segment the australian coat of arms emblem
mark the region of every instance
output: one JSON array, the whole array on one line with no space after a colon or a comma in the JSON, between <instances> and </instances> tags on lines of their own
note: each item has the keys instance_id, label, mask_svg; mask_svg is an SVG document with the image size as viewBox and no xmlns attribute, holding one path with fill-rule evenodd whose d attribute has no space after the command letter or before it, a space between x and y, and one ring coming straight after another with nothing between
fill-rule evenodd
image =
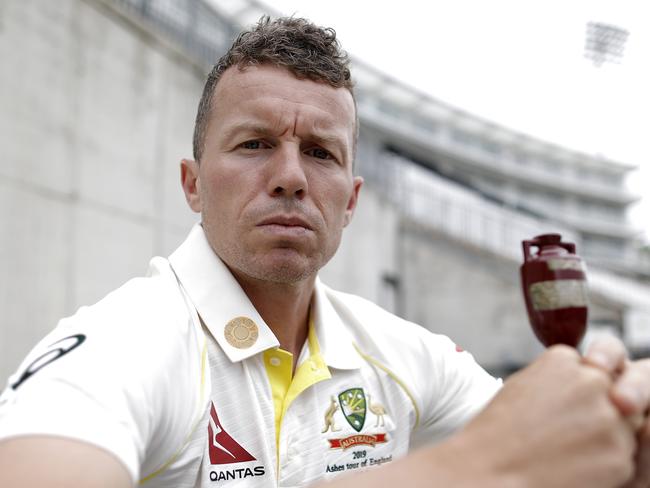
<instances>
[{"instance_id":1,"label":"australian coat of arms emblem","mask_svg":"<svg viewBox=\"0 0 650 488\"><path fill-rule=\"evenodd\" d=\"M350 426L358 432L360 432L364 425L366 417L367 406L366 397L362 388L353 388L343 391L337 396L343 413Z\"/></svg>"}]
</instances>

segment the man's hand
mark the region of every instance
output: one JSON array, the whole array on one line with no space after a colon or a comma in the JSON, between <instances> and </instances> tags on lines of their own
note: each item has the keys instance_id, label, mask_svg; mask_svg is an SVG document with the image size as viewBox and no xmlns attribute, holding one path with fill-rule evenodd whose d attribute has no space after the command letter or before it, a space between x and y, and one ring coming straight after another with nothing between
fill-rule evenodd
<instances>
[{"instance_id":1,"label":"man's hand","mask_svg":"<svg viewBox=\"0 0 650 488\"><path fill-rule=\"evenodd\" d=\"M484 438L489 463L498 463L498 458L502 459L501 469L522 482L521 486L615 487L621 485L631 477L633 472L633 456L636 445L634 432L613 401L613 374L620 366L618 349L614 353L607 347L602 352L611 368L593 368L574 349L563 346L556 346L547 350L538 360L506 381L502 390L478 417L468 425L466 432L473 435L474 431Z\"/></svg>"},{"instance_id":2,"label":"man's hand","mask_svg":"<svg viewBox=\"0 0 650 488\"><path fill-rule=\"evenodd\" d=\"M637 435L638 437L638 445L635 457L635 473L633 479L623 486L626 488L646 488L650 487L650 422L646 416L644 422Z\"/></svg>"},{"instance_id":3,"label":"man's hand","mask_svg":"<svg viewBox=\"0 0 650 488\"><path fill-rule=\"evenodd\" d=\"M627 354L621 342L615 339L608 338L594 342L587 351L584 357L586 363L599 368L608 373L615 380L610 392L610 397L619 410L628 420L632 427L637 433L637 449L635 457L635 471L632 480L625 484L625 488L650 488L650 422L647 415L650 404L650 359L631 362L627 359Z\"/></svg>"},{"instance_id":4,"label":"man's hand","mask_svg":"<svg viewBox=\"0 0 650 488\"><path fill-rule=\"evenodd\" d=\"M423 449L389 465L354 476L337 479L325 486L336 488L407 485L411 487L444 486L450 488L476 486L487 488L517 488L523 486L530 488L566 487L577 488L615 488L629 482L634 472L634 457L636 442L634 429L619 408L630 414L643 407L643 400L637 403L622 392L628 387L642 387L636 366L621 366L620 357L625 358L625 352L606 346L604 352L606 364L595 367L574 349L564 346L555 346L546 351L528 367L509 378L502 389L481 413L461 431L446 441L432 447Z\"/></svg>"}]
</instances>

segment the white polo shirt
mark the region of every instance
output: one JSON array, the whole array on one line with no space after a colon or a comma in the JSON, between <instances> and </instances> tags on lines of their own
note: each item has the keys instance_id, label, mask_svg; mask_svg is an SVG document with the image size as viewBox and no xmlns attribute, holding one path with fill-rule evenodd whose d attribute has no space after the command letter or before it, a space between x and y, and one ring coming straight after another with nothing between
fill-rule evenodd
<instances>
[{"instance_id":1,"label":"white polo shirt","mask_svg":"<svg viewBox=\"0 0 650 488\"><path fill-rule=\"evenodd\" d=\"M310 331L293 376L291 354L278 349L278 341L226 267L210 248L200 224L168 259L153 257L148 278L133 279L91 307L83 307L73 316L65 319L29 354L0 397L0 439L31 434L54 435L82 440L106 449L124 463L135 482L155 487L304 486L321 479L382 465L404 455L412 447L440 440L467 422L494 394L501 384L477 365L470 354L459 350L453 342L395 316L361 298L332 290L317 281L312 303Z\"/></svg>"}]
</instances>

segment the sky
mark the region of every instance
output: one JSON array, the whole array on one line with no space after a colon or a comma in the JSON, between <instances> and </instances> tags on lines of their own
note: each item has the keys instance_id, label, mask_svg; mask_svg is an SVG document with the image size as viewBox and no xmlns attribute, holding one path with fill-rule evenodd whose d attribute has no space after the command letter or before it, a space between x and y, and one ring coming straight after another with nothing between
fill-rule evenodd
<instances>
[{"instance_id":1,"label":"sky","mask_svg":"<svg viewBox=\"0 0 650 488\"><path fill-rule=\"evenodd\" d=\"M303 16L319 24L334 27L344 47L351 55L436 98L513 129L575 149L640 166L627 180L632 192L645 198L630 212L630 219L645 240L650 241L650 147L647 123L650 105L650 30L643 24L650 16L650 2L639 0L433 0L368 1L363 0L266 0L266 4L282 13ZM602 22L626 29L629 33L622 62L595 67L584 55L586 25L588 21Z\"/></svg>"}]
</instances>

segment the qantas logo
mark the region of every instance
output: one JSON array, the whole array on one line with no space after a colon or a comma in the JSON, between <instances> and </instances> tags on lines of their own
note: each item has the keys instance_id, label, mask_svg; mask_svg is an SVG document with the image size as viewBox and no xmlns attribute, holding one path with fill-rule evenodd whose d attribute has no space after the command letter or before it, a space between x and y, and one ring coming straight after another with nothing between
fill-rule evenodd
<instances>
[{"instance_id":1,"label":"qantas logo","mask_svg":"<svg viewBox=\"0 0 650 488\"><path fill-rule=\"evenodd\" d=\"M218 417L214 404L211 401L208 429L208 450L211 465L225 465L229 464L256 461L254 457L227 433L223 427ZM241 468L227 467L213 467L209 472L209 477L212 482L218 482L234 480L239 480L251 477L264 476L266 472L264 465L259 464Z\"/></svg>"},{"instance_id":2,"label":"qantas logo","mask_svg":"<svg viewBox=\"0 0 650 488\"><path fill-rule=\"evenodd\" d=\"M210 415L208 428L209 448L209 456L211 465L225 464L255 461L256 459L229 435L220 423L216 410L213 403L211 403Z\"/></svg>"}]
</instances>

